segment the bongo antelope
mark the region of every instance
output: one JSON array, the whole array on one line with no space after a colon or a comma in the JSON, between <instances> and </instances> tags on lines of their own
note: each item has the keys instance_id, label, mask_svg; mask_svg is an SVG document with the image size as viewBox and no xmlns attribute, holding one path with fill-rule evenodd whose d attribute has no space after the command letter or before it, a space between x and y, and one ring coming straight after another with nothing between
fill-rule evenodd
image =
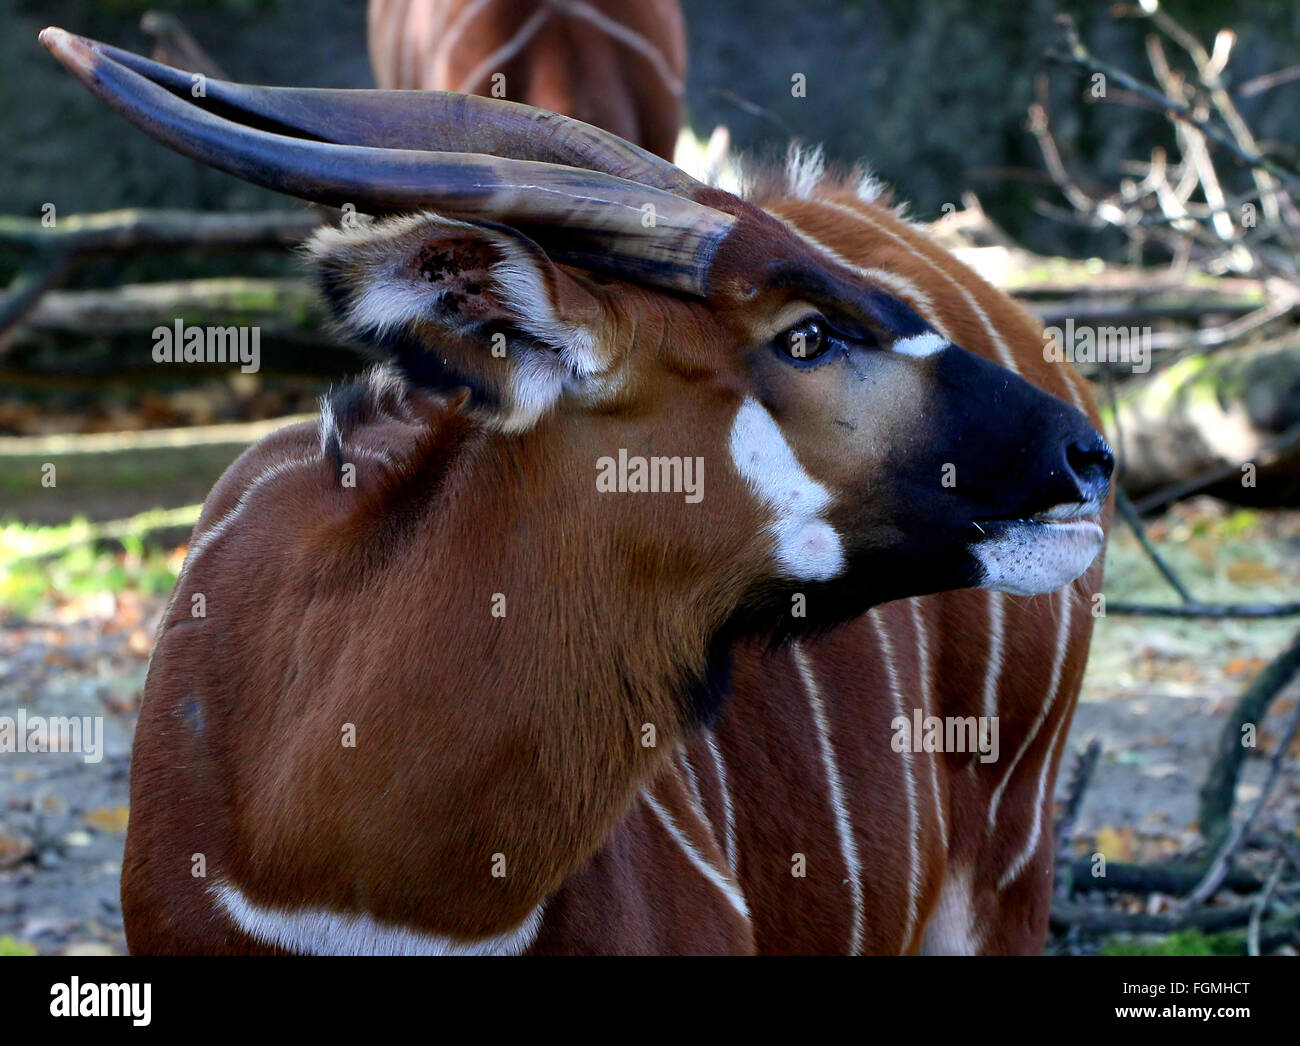
<instances>
[{"instance_id":1,"label":"bongo antelope","mask_svg":"<svg viewBox=\"0 0 1300 1046\"><path fill-rule=\"evenodd\" d=\"M366 30L372 67L380 88L457 91L506 98L569 115L605 129L671 160L682 116L686 59L685 23L677 0L435 0L370 0Z\"/></svg>"},{"instance_id":2,"label":"bongo antelope","mask_svg":"<svg viewBox=\"0 0 1300 1046\"><path fill-rule=\"evenodd\" d=\"M1045 359L1037 325L882 204L871 181L838 180L798 155L784 182L756 185L745 200L697 183L661 159L583 124L502 101L457 95L256 88L213 81L194 99L187 74L52 28L43 44L103 101L164 144L267 187L385 217L366 227L321 230L307 250L339 322L391 362L324 400L320 422L287 427L244 453L209 495L158 636L136 736L122 902L134 952L440 953L1018 951L1042 945L1049 888L1051 788L1086 651L1112 461L1079 378ZM702 459L705 496L599 489L600 462L625 453L649 460ZM900 746L897 723L920 714L999 720L1000 758Z\"/></svg>"}]
</instances>

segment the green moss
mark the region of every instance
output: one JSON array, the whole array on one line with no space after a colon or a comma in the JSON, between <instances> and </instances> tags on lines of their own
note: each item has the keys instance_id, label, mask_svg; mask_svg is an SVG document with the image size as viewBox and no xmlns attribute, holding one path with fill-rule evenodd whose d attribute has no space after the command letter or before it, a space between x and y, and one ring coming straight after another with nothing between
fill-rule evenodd
<instances>
[{"instance_id":1,"label":"green moss","mask_svg":"<svg viewBox=\"0 0 1300 1046\"><path fill-rule=\"evenodd\" d=\"M1140 938L1110 938L1103 946L1101 954L1111 956L1126 956L1149 955L1157 956L1228 955L1239 955L1244 953L1239 935L1223 934L1207 935L1197 928L1162 937Z\"/></svg>"},{"instance_id":2,"label":"green moss","mask_svg":"<svg viewBox=\"0 0 1300 1046\"><path fill-rule=\"evenodd\" d=\"M176 582L171 549L146 542L147 537L163 529L192 526L201 507L194 505L175 510L156 510L110 524L92 524L81 518L60 526L33 526L11 523L0 526L0 608L26 619L57 598L69 598L102 591L117 592L132 590L151 595L165 595Z\"/></svg>"}]
</instances>

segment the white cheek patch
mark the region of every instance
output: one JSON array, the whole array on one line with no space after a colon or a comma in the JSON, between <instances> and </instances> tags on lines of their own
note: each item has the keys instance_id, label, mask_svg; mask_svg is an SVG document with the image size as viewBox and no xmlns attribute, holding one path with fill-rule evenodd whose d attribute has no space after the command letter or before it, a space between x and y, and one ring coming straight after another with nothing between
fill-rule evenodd
<instances>
[{"instance_id":1,"label":"white cheek patch","mask_svg":"<svg viewBox=\"0 0 1300 1046\"><path fill-rule=\"evenodd\" d=\"M1034 595L1053 591L1075 580L1092 564L1104 541L1104 534L1096 523L1083 521L1074 523L1004 525L1001 533L974 544L970 550L984 570L978 587L1018 595Z\"/></svg>"},{"instance_id":2,"label":"white cheek patch","mask_svg":"<svg viewBox=\"0 0 1300 1046\"><path fill-rule=\"evenodd\" d=\"M952 345L947 339L934 332L929 332L897 340L890 347L893 352L920 358L928 357L942 351Z\"/></svg>"},{"instance_id":3,"label":"white cheek patch","mask_svg":"<svg viewBox=\"0 0 1300 1046\"><path fill-rule=\"evenodd\" d=\"M775 420L756 400L747 396L736 416L730 438L730 452L736 469L773 515L769 530L775 541L775 556L780 565L796 580L820 581L829 579L844 571L845 559L841 537L821 516L832 502L828 490L811 478L799 463Z\"/></svg>"},{"instance_id":4,"label":"white cheek patch","mask_svg":"<svg viewBox=\"0 0 1300 1046\"><path fill-rule=\"evenodd\" d=\"M502 430L516 432L530 428L559 401L565 386L563 372L555 366L556 362L524 353L517 361L509 379L509 398L510 412L501 422Z\"/></svg>"}]
</instances>

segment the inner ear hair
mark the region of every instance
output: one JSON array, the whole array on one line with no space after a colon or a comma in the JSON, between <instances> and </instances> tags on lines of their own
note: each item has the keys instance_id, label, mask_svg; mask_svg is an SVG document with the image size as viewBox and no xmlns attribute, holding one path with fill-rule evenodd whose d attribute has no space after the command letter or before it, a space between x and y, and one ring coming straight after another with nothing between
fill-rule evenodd
<instances>
[{"instance_id":1,"label":"inner ear hair","mask_svg":"<svg viewBox=\"0 0 1300 1046\"><path fill-rule=\"evenodd\" d=\"M475 308L467 310L471 290L478 299L487 299L490 271L505 255L503 237L467 223L432 215L417 215L384 220L352 228L323 227L309 240L306 249L334 315L349 331L364 338L383 336L393 328L421 321L444 320L449 326L463 327L462 315L475 312L477 320L489 318L491 303L486 300L475 301Z\"/></svg>"},{"instance_id":2,"label":"inner ear hair","mask_svg":"<svg viewBox=\"0 0 1300 1046\"><path fill-rule=\"evenodd\" d=\"M337 320L350 333L395 359L413 382L445 392L455 382L472 389L477 405L497 404L517 424L530 424L557 401L573 380L592 382L608 368L608 358L598 344L600 305L582 283L557 268L539 246L513 229L422 214L345 229L329 228L319 231L306 247L324 293ZM494 334L503 334L510 349L506 358L495 352Z\"/></svg>"}]
</instances>

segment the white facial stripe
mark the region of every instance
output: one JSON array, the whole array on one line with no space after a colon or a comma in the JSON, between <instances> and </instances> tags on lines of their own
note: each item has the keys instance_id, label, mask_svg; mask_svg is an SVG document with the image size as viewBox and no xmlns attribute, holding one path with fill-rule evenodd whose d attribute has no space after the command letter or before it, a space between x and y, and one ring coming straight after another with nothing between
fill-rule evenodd
<instances>
[{"instance_id":1,"label":"white facial stripe","mask_svg":"<svg viewBox=\"0 0 1300 1046\"><path fill-rule=\"evenodd\" d=\"M1087 521L1072 523L1040 523L1000 524L998 533L973 545L970 549L984 570L979 587L1019 595L1034 595L1053 591L1076 579L1092 564L1104 541L1104 534L1097 524Z\"/></svg>"},{"instance_id":2,"label":"white facial stripe","mask_svg":"<svg viewBox=\"0 0 1300 1046\"><path fill-rule=\"evenodd\" d=\"M490 937L468 940L414 931L398 926L382 924L364 914L352 914L305 908L291 911L264 908L250 902L239 889L223 883L212 890L218 904L243 931L256 940L299 954L326 955L429 955L452 956L490 955L519 955L531 945L541 925L543 909L540 905L515 929Z\"/></svg>"},{"instance_id":3,"label":"white facial stripe","mask_svg":"<svg viewBox=\"0 0 1300 1046\"><path fill-rule=\"evenodd\" d=\"M952 345L949 341L936 333L928 332L922 334L897 340L891 346L892 351L902 354L922 358L927 357L942 351Z\"/></svg>"},{"instance_id":4,"label":"white facial stripe","mask_svg":"<svg viewBox=\"0 0 1300 1046\"><path fill-rule=\"evenodd\" d=\"M809 476L799 463L775 420L755 399L747 397L737 414L730 437L730 452L737 471L747 482L772 513L770 531L775 539L775 557L783 568L796 580L827 580L843 571L845 559L840 535L819 516L832 503L829 491Z\"/></svg>"}]
</instances>

